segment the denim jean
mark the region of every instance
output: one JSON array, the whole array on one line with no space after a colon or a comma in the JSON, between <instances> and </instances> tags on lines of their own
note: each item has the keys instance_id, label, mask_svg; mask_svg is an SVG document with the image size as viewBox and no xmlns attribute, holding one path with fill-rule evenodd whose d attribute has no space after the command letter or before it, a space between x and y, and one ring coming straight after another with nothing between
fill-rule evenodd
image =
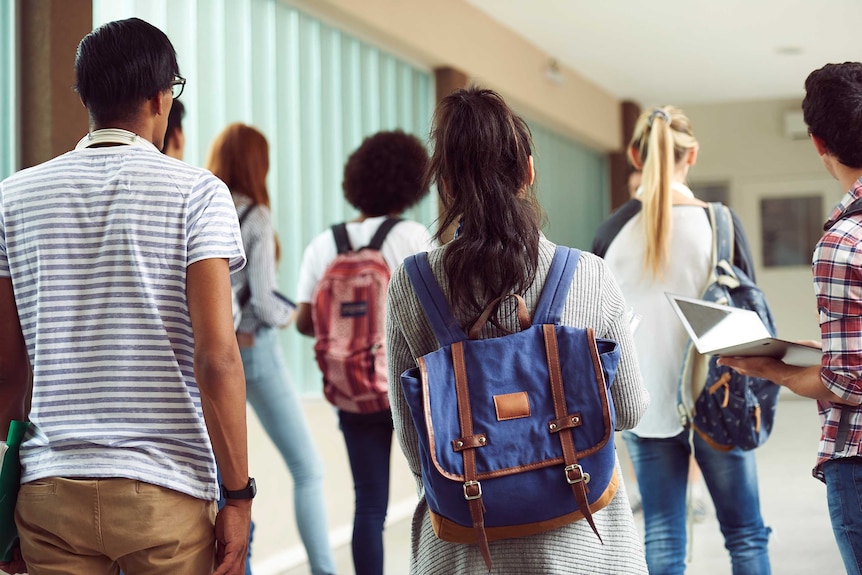
<instances>
[{"instance_id":1,"label":"denim jean","mask_svg":"<svg viewBox=\"0 0 862 575\"><path fill-rule=\"evenodd\" d=\"M645 527L645 544L647 564L651 575L682 575L685 571L687 535L687 489L691 451L688 430L674 437L655 439L638 437L631 432L624 432L623 436L634 468L642 499ZM771 571L767 549L770 528L764 525L760 510L755 457L754 452L737 449L725 452L713 449L697 433L693 433L694 455L714 504L718 521L730 555L733 575L768 575Z\"/></svg>"},{"instance_id":2,"label":"denim jean","mask_svg":"<svg viewBox=\"0 0 862 575\"><path fill-rule=\"evenodd\" d=\"M324 502L322 465L314 445L299 397L289 377L278 340L277 329L263 328L256 331L254 346L240 349L245 372L247 399L257 415L262 425L282 456L293 478L294 484L294 505L299 533L306 550L313 575L333 574L337 571L328 541L327 518Z\"/></svg>"},{"instance_id":3,"label":"denim jean","mask_svg":"<svg viewBox=\"0 0 862 575\"><path fill-rule=\"evenodd\" d=\"M834 459L823 464L822 468L827 488L827 500L833 531L848 575L862 575L862 457Z\"/></svg>"},{"instance_id":4,"label":"denim jean","mask_svg":"<svg viewBox=\"0 0 862 575\"><path fill-rule=\"evenodd\" d=\"M383 533L389 498L390 458L393 429L391 411L387 410L378 413L360 414L339 411L340 426L344 436L354 482L355 496L355 512L352 545L353 558L356 575L382 575L384 564Z\"/></svg>"}]
</instances>

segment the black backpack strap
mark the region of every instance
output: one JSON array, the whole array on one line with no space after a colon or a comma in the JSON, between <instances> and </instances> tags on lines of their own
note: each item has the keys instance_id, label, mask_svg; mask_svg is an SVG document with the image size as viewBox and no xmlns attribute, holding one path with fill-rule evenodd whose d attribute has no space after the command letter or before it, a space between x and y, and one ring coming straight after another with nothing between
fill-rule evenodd
<instances>
[{"instance_id":1,"label":"black backpack strap","mask_svg":"<svg viewBox=\"0 0 862 575\"><path fill-rule=\"evenodd\" d=\"M352 251L352 246L347 232L346 223L341 223L332 226L332 230L336 245L338 254L344 254Z\"/></svg>"},{"instance_id":2,"label":"black backpack strap","mask_svg":"<svg viewBox=\"0 0 862 575\"><path fill-rule=\"evenodd\" d=\"M368 245L367 248L379 251L381 248L388 234L395 225L402 221L401 219L388 217L387 219L383 221Z\"/></svg>"},{"instance_id":3,"label":"black backpack strap","mask_svg":"<svg viewBox=\"0 0 862 575\"><path fill-rule=\"evenodd\" d=\"M607 219L600 225L593 240L592 246L590 251L600 257L604 258L611 244L623 227L636 215L642 210L642 203L637 199L631 199L620 207Z\"/></svg>"},{"instance_id":4,"label":"black backpack strap","mask_svg":"<svg viewBox=\"0 0 862 575\"><path fill-rule=\"evenodd\" d=\"M825 231L829 231L829 229L839 221L846 218L862 213L862 197L853 201L838 217L833 220L829 220L824 224L823 229Z\"/></svg>"}]
</instances>

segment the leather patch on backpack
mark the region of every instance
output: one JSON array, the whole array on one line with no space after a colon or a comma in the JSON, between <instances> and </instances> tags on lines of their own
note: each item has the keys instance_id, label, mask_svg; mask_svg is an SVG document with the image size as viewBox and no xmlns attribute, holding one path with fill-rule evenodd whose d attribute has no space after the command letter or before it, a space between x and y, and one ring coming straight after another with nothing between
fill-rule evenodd
<instances>
[{"instance_id":1,"label":"leather patch on backpack","mask_svg":"<svg viewBox=\"0 0 862 575\"><path fill-rule=\"evenodd\" d=\"M493 396L498 421L510 420L527 417L531 415L528 393L526 391Z\"/></svg>"}]
</instances>

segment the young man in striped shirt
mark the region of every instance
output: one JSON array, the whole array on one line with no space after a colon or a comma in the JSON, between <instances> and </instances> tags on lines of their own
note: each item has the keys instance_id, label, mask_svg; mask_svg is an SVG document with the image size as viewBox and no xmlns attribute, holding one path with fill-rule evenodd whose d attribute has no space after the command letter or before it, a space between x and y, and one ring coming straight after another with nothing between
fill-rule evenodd
<instances>
[{"instance_id":1,"label":"young man in striped shirt","mask_svg":"<svg viewBox=\"0 0 862 575\"><path fill-rule=\"evenodd\" d=\"M31 424L21 448L22 480L16 512L21 554L13 564L0 565L7 572L90 574L126 573L241 574L244 570L254 482L248 477L244 377L232 322L229 274L246 264L236 215L228 189L211 174L161 154L168 114L183 85L173 47L165 34L142 20L132 19L105 24L82 39L76 56L76 89L90 116L90 131L73 151L0 182L0 434L12 419L29 418ZM217 484L214 458L218 459L228 503L216 517ZM28 390L33 394L29 412L24 405ZM32 367L32 390L27 388Z\"/></svg>"},{"instance_id":2,"label":"young man in striped shirt","mask_svg":"<svg viewBox=\"0 0 862 575\"><path fill-rule=\"evenodd\" d=\"M828 507L834 532L848 575L860 575L862 571L862 456L860 449L862 433L862 63L848 62L841 64L829 64L811 73L805 82L806 94L802 108L812 142L826 169L848 191L834 209L824 227L825 232L815 248L813 259L814 284L820 320L823 355L821 364L808 368L789 366L777 360L765 358L723 358L718 361L741 372L768 378L800 395L817 400L822 427L822 433L814 476L826 482Z\"/></svg>"}]
</instances>

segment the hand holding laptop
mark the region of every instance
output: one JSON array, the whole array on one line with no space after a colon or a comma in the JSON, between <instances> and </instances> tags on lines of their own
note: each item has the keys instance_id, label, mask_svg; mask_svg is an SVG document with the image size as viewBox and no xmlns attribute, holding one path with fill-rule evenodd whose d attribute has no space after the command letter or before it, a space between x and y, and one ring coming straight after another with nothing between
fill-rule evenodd
<instances>
[{"instance_id":1,"label":"hand holding laptop","mask_svg":"<svg viewBox=\"0 0 862 575\"><path fill-rule=\"evenodd\" d=\"M754 311L708 302L698 299L667 293L668 299L699 353L729 357L768 357L788 365L804 367L820 365L822 353L819 346L813 346L772 337L758 315ZM745 362L751 370L755 367L755 362ZM720 362L725 365L737 368L729 362Z\"/></svg>"}]
</instances>

